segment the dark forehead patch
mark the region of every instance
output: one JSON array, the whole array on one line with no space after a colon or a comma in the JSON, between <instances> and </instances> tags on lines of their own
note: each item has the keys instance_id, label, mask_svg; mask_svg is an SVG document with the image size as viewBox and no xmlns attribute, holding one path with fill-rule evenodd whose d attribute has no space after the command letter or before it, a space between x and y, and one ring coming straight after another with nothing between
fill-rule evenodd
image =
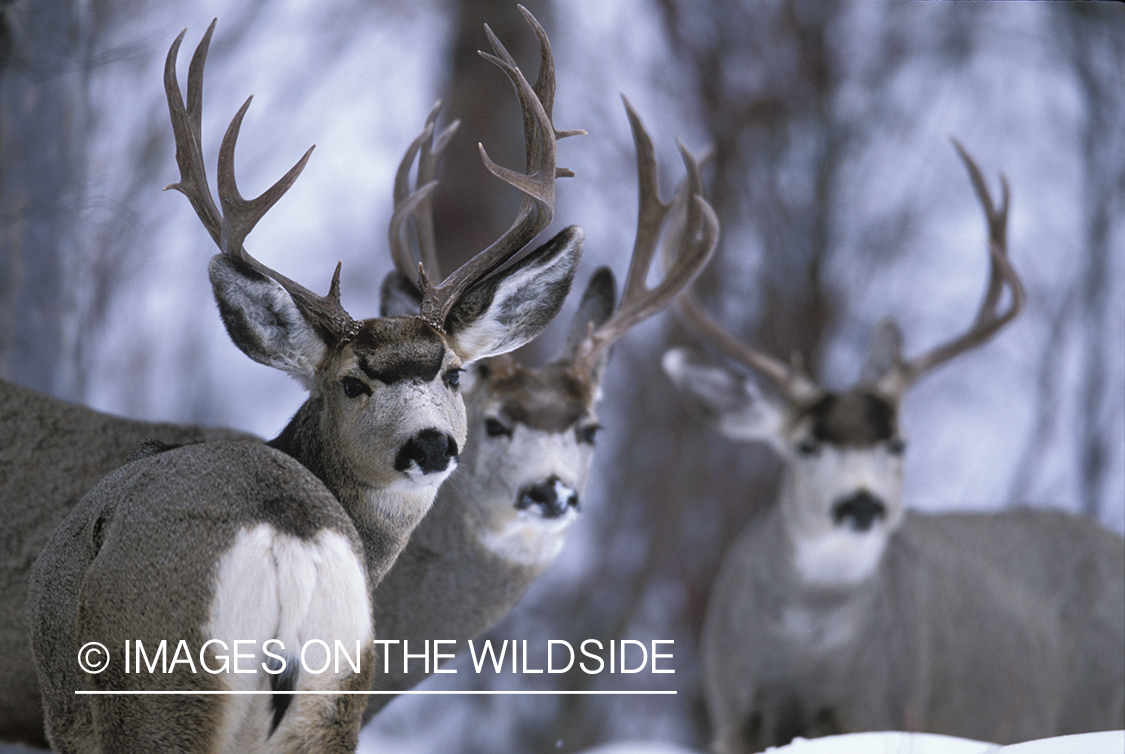
<instances>
[{"instance_id":1,"label":"dark forehead patch","mask_svg":"<svg viewBox=\"0 0 1125 754\"><path fill-rule=\"evenodd\" d=\"M426 381L433 380L441 370L446 352L446 347L443 338L435 329L418 319L410 317L392 317L364 321L357 336L353 342L360 369L371 378L386 384L415 379Z\"/></svg>"},{"instance_id":2,"label":"dark forehead patch","mask_svg":"<svg viewBox=\"0 0 1125 754\"><path fill-rule=\"evenodd\" d=\"M541 370L517 368L509 375L497 379L493 386L494 394L502 396L501 410L510 420L540 431L559 433L570 430L587 413L592 403L591 387L565 370L547 367Z\"/></svg>"},{"instance_id":3,"label":"dark forehead patch","mask_svg":"<svg viewBox=\"0 0 1125 754\"><path fill-rule=\"evenodd\" d=\"M806 410L806 414L811 420L813 437L820 442L844 446L867 447L894 437L896 429L896 409L889 401L874 394L856 391L841 393L828 393Z\"/></svg>"}]
</instances>

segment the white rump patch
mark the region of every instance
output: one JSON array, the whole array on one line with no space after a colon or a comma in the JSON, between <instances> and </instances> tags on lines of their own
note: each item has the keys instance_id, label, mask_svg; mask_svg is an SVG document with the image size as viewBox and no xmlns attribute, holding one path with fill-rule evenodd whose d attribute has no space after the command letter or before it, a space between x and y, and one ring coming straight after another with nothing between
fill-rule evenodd
<instances>
[{"instance_id":1,"label":"white rump patch","mask_svg":"<svg viewBox=\"0 0 1125 754\"><path fill-rule=\"evenodd\" d=\"M338 641L358 663L357 640L361 650L370 647L374 637L371 604L364 566L346 538L336 531L323 530L310 540L303 540L262 523L240 531L230 549L219 560L215 569L215 584L209 622L203 629L208 639L223 642L212 647L229 658L229 671L218 676L229 690L269 690L275 676L264 669L277 661L272 655L282 655L294 678L294 690L331 690L354 673L347 661L335 668L331 655ZM266 744L272 721L272 698L267 695L225 697L218 750L254 751ZM295 700L286 715L294 715Z\"/></svg>"}]
</instances>

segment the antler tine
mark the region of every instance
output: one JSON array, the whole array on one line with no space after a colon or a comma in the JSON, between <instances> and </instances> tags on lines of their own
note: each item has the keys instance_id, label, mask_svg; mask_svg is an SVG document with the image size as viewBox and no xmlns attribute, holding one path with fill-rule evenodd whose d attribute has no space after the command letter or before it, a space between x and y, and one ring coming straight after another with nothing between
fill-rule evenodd
<instances>
[{"instance_id":1,"label":"antler tine","mask_svg":"<svg viewBox=\"0 0 1125 754\"><path fill-rule=\"evenodd\" d=\"M459 121L454 121L445 129L435 136L436 121L441 107L440 100L431 109L424 128L407 149L396 173L394 185L394 210L389 227L389 241L392 258L398 271L408 277L418 275L416 282L421 290L425 277L440 279L440 268L437 256L433 225L432 194L437 185L437 172L445 149L459 126ZM421 270L416 269L407 236L408 231L407 222L413 220L418 241ZM410 192L410 172L416 157L419 158L415 190Z\"/></svg>"},{"instance_id":2,"label":"antler tine","mask_svg":"<svg viewBox=\"0 0 1125 754\"><path fill-rule=\"evenodd\" d=\"M442 279L441 271L436 246L431 195L427 194L415 219L416 231L418 235L421 263L424 270L429 270L433 279ZM431 141L423 141L419 162L417 183L423 185L427 183L436 183L438 170L445 150L460 124L460 120L455 120ZM436 122L440 101L431 112L430 119Z\"/></svg>"},{"instance_id":3,"label":"antler tine","mask_svg":"<svg viewBox=\"0 0 1125 754\"><path fill-rule=\"evenodd\" d=\"M556 178L573 175L570 171L556 167L556 139L560 138L536 91L531 86L504 47L486 25L486 31L497 55L480 52L483 57L502 69L515 86L524 116L525 138L528 166L526 175L503 167L490 160L483 145L478 145L486 170L524 193L518 215L507 231L495 242L464 264L439 285L431 286L424 278L420 281L423 295L420 317L441 329L452 306L470 286L491 274L509 260L533 239L552 220ZM541 50L540 88L546 93L554 91L554 66L546 36L541 27L531 14L521 7L521 11L538 36Z\"/></svg>"},{"instance_id":4,"label":"antler tine","mask_svg":"<svg viewBox=\"0 0 1125 754\"><path fill-rule=\"evenodd\" d=\"M953 144L969 172L971 182L984 211L988 230L988 247L990 258L989 279L981 305L971 325L966 331L944 343L910 360L893 365L880 380L880 387L891 395L901 396L909 385L937 366L984 343L1017 316L1024 306L1027 294L1007 254L1006 232L1009 203L1009 188L1006 178L1001 174L1001 201L999 207L994 203L980 169L958 141L954 139ZM1010 289L1010 304L1004 312L997 312L1004 285Z\"/></svg>"},{"instance_id":5,"label":"antler tine","mask_svg":"<svg viewBox=\"0 0 1125 754\"><path fill-rule=\"evenodd\" d=\"M252 100L250 96L233 118L221 142L218 163L218 191L223 213L221 250L227 254L234 254L248 261L249 255L243 247L244 240L257 223L289 189L303 170L314 148L310 147L296 164L280 179L255 199L247 200L239 193L234 172L234 152L243 118Z\"/></svg>"},{"instance_id":6,"label":"antler tine","mask_svg":"<svg viewBox=\"0 0 1125 754\"><path fill-rule=\"evenodd\" d=\"M815 401L823 392L805 369L803 361L798 352L793 352L789 364L751 346L732 333L712 315L703 309L691 290L680 294L678 302L682 315L697 331L730 357L766 378L784 398L794 405L803 406Z\"/></svg>"},{"instance_id":7,"label":"antler tine","mask_svg":"<svg viewBox=\"0 0 1125 754\"><path fill-rule=\"evenodd\" d=\"M209 26L194 54L189 67L186 105L181 93L175 70L178 54L186 29L174 41L166 58L164 81L176 147L176 157L181 175L180 180L164 188L178 190L186 196L222 254L237 259L272 279L288 291L307 318L329 334L339 338L348 338L354 333L355 323L340 304L339 276L340 266L336 267L327 296L319 296L253 258L243 247L244 240L256 224L293 184L311 156L312 146L282 178L252 201L243 198L237 188L233 166L235 146L242 121L251 101L247 99L231 121L221 143L218 162L218 189L222 212L212 197L207 181L201 143L202 91L205 62L217 18Z\"/></svg>"},{"instance_id":8,"label":"antler tine","mask_svg":"<svg viewBox=\"0 0 1125 754\"><path fill-rule=\"evenodd\" d=\"M205 165L201 151L202 71L217 19L211 23L194 53L190 64L186 105L179 86L176 70L179 49L187 31L186 27L175 39L167 55L164 74L164 83L176 147L176 159L181 175L180 181L166 186L163 190L176 189L186 196L216 244L220 246L222 218L208 187Z\"/></svg>"},{"instance_id":9,"label":"antler tine","mask_svg":"<svg viewBox=\"0 0 1125 754\"><path fill-rule=\"evenodd\" d=\"M643 123L627 99L622 96L631 128L635 147L638 179L638 224L632 255L620 303L611 317L598 327L590 331L575 353L572 363L577 370L591 370L601 353L630 329L668 305L680 291L687 287L710 259L718 240L719 226L716 214L704 197L698 162L681 142L679 147L687 175L673 200L665 204L660 198L657 164L652 140ZM671 214L679 220L665 244L665 255L668 259L664 276L655 287L649 288L646 282L665 224Z\"/></svg>"}]
</instances>

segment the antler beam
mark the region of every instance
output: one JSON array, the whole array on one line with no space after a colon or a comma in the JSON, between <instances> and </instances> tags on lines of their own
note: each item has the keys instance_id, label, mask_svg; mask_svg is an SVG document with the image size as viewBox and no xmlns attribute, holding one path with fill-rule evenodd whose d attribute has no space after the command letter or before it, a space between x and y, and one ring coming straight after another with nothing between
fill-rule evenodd
<instances>
[{"instance_id":1,"label":"antler beam","mask_svg":"<svg viewBox=\"0 0 1125 754\"><path fill-rule=\"evenodd\" d=\"M518 215L507 231L496 241L452 273L439 285L432 285L424 273L420 276L419 285L423 297L420 316L435 327L442 328L452 306L470 286L486 277L510 260L550 223L553 216L556 178L573 176L573 172L556 166L556 140L585 131L556 131L551 120L555 83L555 70L549 41L543 28L525 7L518 7L538 38L541 52L540 70L534 87L529 84L512 57L486 25L485 30L496 55L480 52L483 57L502 69L515 86L523 114L527 160L527 173L520 173L498 165L489 158L483 146L478 145L485 166L493 175L520 190L524 194ZM408 215L426 203L433 184L432 180L414 192L415 199L408 198L402 211ZM396 226L391 228L395 239L404 239L401 215ZM424 216L429 209L421 209Z\"/></svg>"},{"instance_id":2,"label":"antler beam","mask_svg":"<svg viewBox=\"0 0 1125 754\"><path fill-rule=\"evenodd\" d=\"M1009 204L1009 188L1006 178L1001 174L1001 200L999 206L994 203L980 169L958 141L954 139L953 144L967 169L976 194L984 210L988 232L988 250L990 258L990 276L981 305L971 325L966 331L942 344L908 361L898 360L879 381L879 387L890 395L901 396L909 386L927 372L965 352L980 346L1018 315L1026 300L1025 290L1007 254L1006 230ZM1005 286L1010 290L1010 301L1007 309L1001 312L997 310Z\"/></svg>"},{"instance_id":3,"label":"antler beam","mask_svg":"<svg viewBox=\"0 0 1125 754\"><path fill-rule=\"evenodd\" d=\"M599 327L591 331L579 346L572 361L576 370L590 370L600 354L627 331L666 306L678 293L689 285L710 259L718 241L719 223L713 209L704 197L698 162L681 142L679 147L687 174L676 195L670 203L661 202L653 143L643 123L626 98L622 97L630 123L636 151L639 199L637 233L621 301L613 315ZM646 281L666 222L670 216L675 217L674 229L667 234L672 238L665 246L668 261L663 279L652 289L647 286Z\"/></svg>"},{"instance_id":4,"label":"antler beam","mask_svg":"<svg viewBox=\"0 0 1125 754\"><path fill-rule=\"evenodd\" d=\"M313 147L277 182L255 199L247 200L238 191L234 173L234 152L241 124L252 98L248 98L231 121L221 143L218 162L218 192L222 210L216 205L208 185L201 141L202 95L204 67L210 42L217 20L211 23L196 49L189 66L186 103L179 87L176 72L178 54L186 29L174 41L166 58L164 82L176 146L176 158L181 174L180 180L164 188L178 190L186 196L222 254L236 259L275 281L290 293L306 318L335 339L348 339L354 335L356 324L340 304L339 278L340 266L335 269L328 296L320 296L259 262L244 249L243 242L252 229L293 184L307 162Z\"/></svg>"}]
</instances>

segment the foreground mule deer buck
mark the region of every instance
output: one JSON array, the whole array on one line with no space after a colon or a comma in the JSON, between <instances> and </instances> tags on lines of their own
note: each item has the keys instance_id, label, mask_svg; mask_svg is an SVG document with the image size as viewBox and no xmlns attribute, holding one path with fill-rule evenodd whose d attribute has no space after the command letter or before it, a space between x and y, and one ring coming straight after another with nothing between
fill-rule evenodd
<instances>
[{"instance_id":1,"label":"foreground mule deer buck","mask_svg":"<svg viewBox=\"0 0 1125 754\"><path fill-rule=\"evenodd\" d=\"M706 698L718 753L759 751L799 736L886 729L920 730L986 740L1009 741L1125 726L1125 541L1090 521L1048 510L1016 510L993 514L920 515L902 510L901 475L905 444L898 416L905 390L926 372L985 342L1018 314L1025 298L1022 286L1006 255L1007 184L997 208L977 167L957 144L987 218L991 275L980 311L968 331L911 360L901 358L899 330L888 321L876 335L863 379L848 391L828 391L813 381L797 359L788 364L737 340L688 296L680 298L686 318L728 355L765 378L774 391L761 394L751 381L728 371L694 364L684 349L668 351L663 366L679 388L701 404L723 434L735 439L768 442L786 462L777 504L748 528L727 554L715 583L703 632L702 657ZM999 310L1005 287L1011 304Z\"/></svg>"},{"instance_id":2,"label":"foreground mule deer buck","mask_svg":"<svg viewBox=\"0 0 1125 754\"><path fill-rule=\"evenodd\" d=\"M220 148L218 179L221 213L207 188L200 141L203 66L214 23L190 63L186 105L180 94L174 67L182 34L170 49L164 74L182 179L172 187L185 193L221 251L210 263L212 286L230 337L249 357L288 372L306 384L311 396L276 440L216 442L153 450L99 482L52 536L32 573L27 609L50 741L60 751L353 751L366 698L338 693L368 689L374 667L372 594L454 466L467 433L458 375L470 362L515 349L541 332L564 300L580 256L581 230L569 227L545 245L506 266L552 219L555 177L568 173L555 167L555 130L531 86L496 41L497 56L487 55L515 84L524 115L530 173L515 173L484 159L490 172L524 192L520 212L510 231L439 284L425 283L421 315L354 321L340 305L338 266L328 296L318 296L255 260L241 246L246 235L295 180L309 154L257 200L240 197L233 175L233 151L247 102L234 117ZM75 695L75 691L256 691L264 695ZM109 667L93 675L78 667L90 641L107 647ZM151 655L164 641L170 673L141 669L138 643ZM337 646L349 653L344 662L324 648Z\"/></svg>"},{"instance_id":3,"label":"foreground mule deer buck","mask_svg":"<svg viewBox=\"0 0 1125 754\"><path fill-rule=\"evenodd\" d=\"M665 308L709 260L718 238L718 220L704 199L698 167L690 152L680 146L687 175L675 199L665 205L660 199L653 143L638 116L625 102L636 149L639 190L638 227L621 303L615 307L615 281L609 267L594 272L571 324L561 354L544 366L528 367L505 355L478 362L464 384L470 436L457 473L439 492L432 512L424 519L378 589L375 612L381 638L409 642L389 649L385 674L381 665L376 688L402 691L426 677L420 666L405 672L402 656L404 646L417 656L428 640L458 640L454 652L502 618L561 551L567 529L576 517L592 463L601 385L611 346L631 328ZM420 153L418 183L434 181L441 152L452 131L433 135L434 112L427 127L404 159L395 195L399 204L407 197L407 175L416 151ZM384 306L417 311L419 292L412 282L417 266L407 244L391 243L397 269L384 284ZM424 269L439 269L428 207L420 206L414 217ZM661 281L650 289L645 281L663 233L670 267ZM380 695L370 701L372 713L394 698ZM406 237L392 230L392 239Z\"/></svg>"}]
</instances>

